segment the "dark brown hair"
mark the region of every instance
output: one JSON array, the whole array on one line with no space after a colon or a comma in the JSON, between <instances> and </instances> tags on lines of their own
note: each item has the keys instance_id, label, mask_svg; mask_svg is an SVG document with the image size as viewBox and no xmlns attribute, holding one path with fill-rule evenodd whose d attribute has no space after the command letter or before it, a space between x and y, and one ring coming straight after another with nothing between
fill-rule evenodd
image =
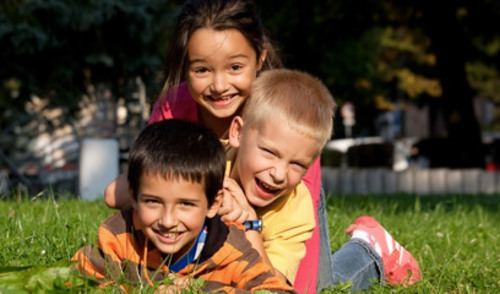
<instances>
[{"instance_id":1,"label":"dark brown hair","mask_svg":"<svg viewBox=\"0 0 500 294\"><path fill-rule=\"evenodd\" d=\"M159 175L168 180L173 179L181 179L204 185L205 191L209 206L213 204L218 191L222 188L225 170L226 160L225 151L218 138L214 133L205 127L191 122L174 119L169 119L148 125L140 134L133 144L128 158L128 180L134 199L137 199L137 191L139 191L141 175Z\"/></svg>"},{"instance_id":2,"label":"dark brown hair","mask_svg":"<svg viewBox=\"0 0 500 294\"><path fill-rule=\"evenodd\" d=\"M265 70L269 69L282 67L282 62L272 43L265 32L260 19L255 10L251 0L188 0L183 4L180 14L177 18L174 34L171 40L166 59L165 76L165 81L161 97L166 97L167 91L180 84L185 79L187 66L187 51L188 43L192 35L197 29L204 28L210 28L216 31L222 31L232 29L238 30L248 41L256 53L257 62L264 49L268 51L261 70Z\"/></svg>"}]
</instances>

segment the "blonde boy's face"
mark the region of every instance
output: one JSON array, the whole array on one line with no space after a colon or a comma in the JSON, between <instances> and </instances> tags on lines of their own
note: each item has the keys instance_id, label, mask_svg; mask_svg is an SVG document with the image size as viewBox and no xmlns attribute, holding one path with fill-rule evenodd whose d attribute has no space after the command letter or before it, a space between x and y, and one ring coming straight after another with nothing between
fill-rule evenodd
<instances>
[{"instance_id":1,"label":"blonde boy's face","mask_svg":"<svg viewBox=\"0 0 500 294\"><path fill-rule=\"evenodd\" d=\"M166 180L161 175L145 174L141 176L137 196L137 200L133 201L133 206L136 211L141 228L147 237L156 247L160 252L173 256L173 262L177 261L190 250L202 228L206 217L210 218L216 215L219 203L218 200L209 208L204 186L200 183L191 182L181 179L172 179Z\"/></svg>"},{"instance_id":2,"label":"blonde boy's face","mask_svg":"<svg viewBox=\"0 0 500 294\"><path fill-rule=\"evenodd\" d=\"M245 127L241 117L236 117L231 124L230 133L230 145L239 148L230 176L237 181L244 191L249 203L256 207L265 207L290 192L299 184L309 167L317 157L321 146L316 140L299 133L275 118L269 118L258 128Z\"/></svg>"}]
</instances>

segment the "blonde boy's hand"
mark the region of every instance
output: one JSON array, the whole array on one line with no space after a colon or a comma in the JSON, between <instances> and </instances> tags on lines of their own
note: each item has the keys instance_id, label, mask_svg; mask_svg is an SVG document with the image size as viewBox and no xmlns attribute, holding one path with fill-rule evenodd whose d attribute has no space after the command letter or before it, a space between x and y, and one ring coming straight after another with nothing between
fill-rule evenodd
<instances>
[{"instance_id":1,"label":"blonde boy's hand","mask_svg":"<svg viewBox=\"0 0 500 294\"><path fill-rule=\"evenodd\" d=\"M217 214L221 215L221 220L226 221L232 221L242 223L247 220L253 220L257 219L256 213L252 206L249 204L241 188L236 181L228 177L225 177L223 187L223 191L224 189L222 204Z\"/></svg>"}]
</instances>

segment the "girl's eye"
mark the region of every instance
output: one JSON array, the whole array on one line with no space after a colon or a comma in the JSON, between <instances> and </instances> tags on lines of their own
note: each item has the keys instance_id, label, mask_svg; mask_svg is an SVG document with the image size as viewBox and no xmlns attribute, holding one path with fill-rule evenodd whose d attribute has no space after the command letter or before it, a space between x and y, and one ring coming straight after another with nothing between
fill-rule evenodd
<instances>
[{"instance_id":1,"label":"girl's eye","mask_svg":"<svg viewBox=\"0 0 500 294\"><path fill-rule=\"evenodd\" d=\"M208 69L203 67L198 67L200 68L195 68L193 71L197 74L203 74L208 72Z\"/></svg>"},{"instance_id":2,"label":"girl's eye","mask_svg":"<svg viewBox=\"0 0 500 294\"><path fill-rule=\"evenodd\" d=\"M242 69L243 67L244 66L237 64L233 64L235 65L231 65L231 67L230 67L232 71L237 71Z\"/></svg>"}]
</instances>

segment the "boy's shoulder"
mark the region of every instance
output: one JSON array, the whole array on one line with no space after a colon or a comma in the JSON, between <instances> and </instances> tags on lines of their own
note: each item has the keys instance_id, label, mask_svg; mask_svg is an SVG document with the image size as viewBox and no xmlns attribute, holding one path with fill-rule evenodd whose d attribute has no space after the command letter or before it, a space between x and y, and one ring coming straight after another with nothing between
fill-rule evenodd
<instances>
[{"instance_id":1,"label":"boy's shoulder","mask_svg":"<svg viewBox=\"0 0 500 294\"><path fill-rule=\"evenodd\" d=\"M262 208L257 213L262 216L270 213L274 213L280 211L287 211L295 213L296 210L300 208L302 210L307 211L314 206L313 205L312 198L308 189L306 185L301 181L294 189L274 202L267 206Z\"/></svg>"},{"instance_id":2,"label":"boy's shoulder","mask_svg":"<svg viewBox=\"0 0 500 294\"><path fill-rule=\"evenodd\" d=\"M101 228L105 229L114 235L117 235L133 231L134 225L134 211L131 207L114 214L109 217L101 224Z\"/></svg>"},{"instance_id":3,"label":"boy's shoulder","mask_svg":"<svg viewBox=\"0 0 500 294\"><path fill-rule=\"evenodd\" d=\"M242 224L234 222L223 222L218 217L210 221L211 223L208 228L209 232L205 246L200 257L200 262L210 260L210 264L215 266L219 269L214 268L213 270L219 270L234 262L247 261L245 262L260 260L260 255L252 246L246 235L245 228Z\"/></svg>"}]
</instances>

